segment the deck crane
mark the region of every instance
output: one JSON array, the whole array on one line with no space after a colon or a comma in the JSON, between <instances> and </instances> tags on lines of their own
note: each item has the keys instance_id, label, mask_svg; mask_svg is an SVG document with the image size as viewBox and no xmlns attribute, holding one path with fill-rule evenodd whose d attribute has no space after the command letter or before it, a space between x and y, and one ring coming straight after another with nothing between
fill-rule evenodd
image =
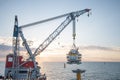
<instances>
[{"instance_id":1,"label":"deck crane","mask_svg":"<svg viewBox=\"0 0 120 80\"><path fill-rule=\"evenodd\" d=\"M92 9L84 9L82 10L73 12L65 14L55 17L47 19L40 21L35 22L28 24L20 26L18 24L18 20L16 15L15 18L15 22L13 36L13 54L8 54L6 58L6 64L5 73L5 77L6 79L10 77L13 79L28 79L32 80L33 79L42 80L46 80L46 77L41 75L40 71L40 67L38 66L36 61L35 58L38 55L45 50L54 39L62 32L71 21L75 22L74 19L87 12L90 13L88 12ZM44 40L42 44L39 45L37 49L36 49L34 53L32 53L32 51L29 46L26 40L22 31L23 28L25 28L39 24L47 22L53 20L60 18L63 18L61 17L66 17L66 18L52 33ZM29 55L29 58L25 61L22 60L23 56L21 56L19 55L20 45L20 36L24 44L24 46L26 49Z\"/></svg>"}]
</instances>

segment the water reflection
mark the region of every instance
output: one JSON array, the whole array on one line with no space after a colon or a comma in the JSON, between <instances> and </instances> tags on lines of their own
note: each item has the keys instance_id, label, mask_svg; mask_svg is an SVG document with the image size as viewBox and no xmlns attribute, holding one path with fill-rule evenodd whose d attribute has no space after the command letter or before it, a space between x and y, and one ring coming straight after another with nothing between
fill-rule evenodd
<instances>
[{"instance_id":1,"label":"water reflection","mask_svg":"<svg viewBox=\"0 0 120 80\"><path fill-rule=\"evenodd\" d=\"M72 72L72 70L79 69L85 69L86 71L86 72L82 74L82 80L120 80L120 63L107 63L105 64L101 62L102 63L98 62L100 63L94 62L85 62L79 65L69 65L67 64L65 69L64 67L64 62L46 62L44 63L40 63L41 68L41 72L46 74L47 75L47 79L50 80L76 80L76 74Z\"/></svg>"}]
</instances>

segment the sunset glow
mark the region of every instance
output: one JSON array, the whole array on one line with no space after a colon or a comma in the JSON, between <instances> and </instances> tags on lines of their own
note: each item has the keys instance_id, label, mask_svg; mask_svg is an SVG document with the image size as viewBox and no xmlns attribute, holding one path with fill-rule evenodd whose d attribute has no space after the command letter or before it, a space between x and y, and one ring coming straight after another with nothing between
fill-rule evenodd
<instances>
[{"instance_id":1,"label":"sunset glow","mask_svg":"<svg viewBox=\"0 0 120 80\"><path fill-rule=\"evenodd\" d=\"M105 1L97 0L71 0L73 1L67 0L56 0L50 1L44 0L46 1L40 0L33 1L27 0L18 0L20 1L14 0L0 0L0 12L1 10L0 21L1 26L0 29L0 61L5 61L5 58L7 54L12 53L12 39L14 23L14 16L18 14L18 18L19 26L37 21L38 21L63 14L74 11L83 9L88 8L92 9L89 17L87 16L88 14L81 15L80 18L76 19L76 44L79 48L79 51L82 55L82 61L99 61L105 62L103 61L114 62L120 62L120 13L120 1L118 0L103 0ZM70 23L64 31L46 48L41 54L37 56L37 60L41 62L66 62L66 55L69 51L71 48L73 43L72 38L72 23ZM55 20L42 24L23 29L23 32L25 37L27 41L29 41L34 42L30 46L31 49L33 49L33 53L36 48L55 30L66 18L63 18ZM22 41L20 45L23 49L22 43ZM21 51L22 54L22 52L26 53L27 52Z\"/></svg>"}]
</instances>

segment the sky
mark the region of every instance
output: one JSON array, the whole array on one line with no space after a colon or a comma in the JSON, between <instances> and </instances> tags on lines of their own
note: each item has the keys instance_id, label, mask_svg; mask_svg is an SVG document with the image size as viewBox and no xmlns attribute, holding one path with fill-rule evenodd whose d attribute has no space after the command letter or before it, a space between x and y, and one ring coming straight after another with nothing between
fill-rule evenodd
<instances>
[{"instance_id":1,"label":"sky","mask_svg":"<svg viewBox=\"0 0 120 80\"><path fill-rule=\"evenodd\" d=\"M88 18L87 14L84 14L79 17L76 22L76 44L79 48L79 52L83 55L82 57L83 61L120 61L120 14L120 0L0 0L0 45L5 47L5 45L9 46L12 45L12 38L14 23L14 18L16 14L18 16L19 26L41 20L53 17L67 13L74 11L81 10L88 8L93 9L91 10L91 14ZM65 58L72 45L72 24L70 23L67 27L50 45L42 54L37 57L45 57L43 61L55 61L57 58L57 61L65 61L66 58ZM25 36L27 40L33 41L33 45L30 47L36 47L46 39L50 33L59 26L61 22L65 20L65 18L55 20L42 24L23 29L24 36ZM4 52L1 48L0 50L1 54L0 53L1 59L1 61L5 59L5 54L3 56L2 52L7 54L8 54L10 50L5 50ZM57 57L63 57L63 59L59 58Z\"/></svg>"}]
</instances>

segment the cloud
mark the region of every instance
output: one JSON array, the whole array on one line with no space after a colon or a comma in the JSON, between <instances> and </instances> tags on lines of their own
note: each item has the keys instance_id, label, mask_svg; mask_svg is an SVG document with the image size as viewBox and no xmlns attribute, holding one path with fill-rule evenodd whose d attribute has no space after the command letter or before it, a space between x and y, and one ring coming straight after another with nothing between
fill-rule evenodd
<instances>
[{"instance_id":1,"label":"cloud","mask_svg":"<svg viewBox=\"0 0 120 80\"><path fill-rule=\"evenodd\" d=\"M0 44L0 61L2 58L2 61L4 57L4 61L7 54L12 53L12 46L7 45L3 44ZM21 51L25 51L25 49L21 47L20 49Z\"/></svg>"},{"instance_id":2,"label":"cloud","mask_svg":"<svg viewBox=\"0 0 120 80\"><path fill-rule=\"evenodd\" d=\"M12 47L7 45L1 44L0 45L0 50L3 51L9 51L13 48Z\"/></svg>"},{"instance_id":3,"label":"cloud","mask_svg":"<svg viewBox=\"0 0 120 80\"><path fill-rule=\"evenodd\" d=\"M107 60L113 60L113 61L118 59L118 61L120 61L119 58L120 48L118 47L106 47L93 45L90 45L86 46L80 46L79 49L82 54L83 52L84 59L83 57L84 61L91 60L91 61L94 60L99 61L104 60L108 61ZM66 53L70 50L68 49L72 49L68 46L63 47L65 48L58 47L60 48L47 48L40 56L49 58L50 60L50 57L64 57L66 56L65 52ZM12 46L7 45L3 44L0 44L0 61L5 61L5 58L7 54L12 53ZM24 48L22 47L20 48L21 52L25 52L26 53ZM31 48L33 52L36 48ZM107 57L109 56L111 57L108 59ZM109 53L109 55L108 54L106 53ZM94 57L96 58L91 58ZM117 53L119 54L116 54Z\"/></svg>"},{"instance_id":4,"label":"cloud","mask_svg":"<svg viewBox=\"0 0 120 80\"><path fill-rule=\"evenodd\" d=\"M100 46L90 45L88 46L80 46L79 48L83 50L97 50L110 51L120 52L120 48L118 47L106 47Z\"/></svg>"},{"instance_id":5,"label":"cloud","mask_svg":"<svg viewBox=\"0 0 120 80\"><path fill-rule=\"evenodd\" d=\"M12 43L12 37L0 37L0 44L11 45Z\"/></svg>"},{"instance_id":6,"label":"cloud","mask_svg":"<svg viewBox=\"0 0 120 80\"><path fill-rule=\"evenodd\" d=\"M5 59L6 55L10 53L11 51L11 47L9 46L3 45L5 44L0 44L0 61L5 61Z\"/></svg>"}]
</instances>

